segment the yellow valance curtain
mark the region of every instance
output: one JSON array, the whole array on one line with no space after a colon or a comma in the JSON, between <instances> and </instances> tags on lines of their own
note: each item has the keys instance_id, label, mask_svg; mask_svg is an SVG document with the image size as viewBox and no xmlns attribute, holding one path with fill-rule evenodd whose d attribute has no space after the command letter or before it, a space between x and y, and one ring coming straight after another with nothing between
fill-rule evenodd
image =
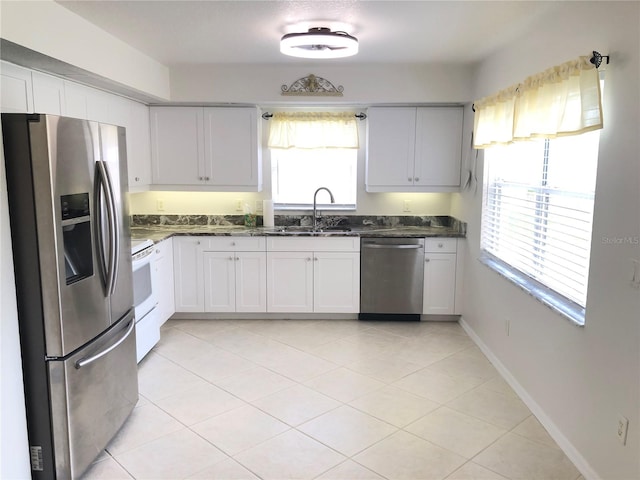
<instances>
[{"instance_id":1,"label":"yellow valance curtain","mask_svg":"<svg viewBox=\"0 0 640 480\"><path fill-rule=\"evenodd\" d=\"M600 129L603 125L599 76L597 69L586 56L568 62L527 78L523 83L512 86L495 94L475 102L474 137L474 148L485 148L490 146L535 138L552 138L563 136L580 134L591 130Z\"/></svg>"},{"instance_id":2,"label":"yellow valance curtain","mask_svg":"<svg viewBox=\"0 0 640 480\"><path fill-rule=\"evenodd\" d=\"M287 149L292 148L312 149L319 148L336 148L355 149L359 148L358 128L354 112L340 112L336 113L322 112L282 112L274 113L271 119L268 143L269 148Z\"/></svg>"}]
</instances>

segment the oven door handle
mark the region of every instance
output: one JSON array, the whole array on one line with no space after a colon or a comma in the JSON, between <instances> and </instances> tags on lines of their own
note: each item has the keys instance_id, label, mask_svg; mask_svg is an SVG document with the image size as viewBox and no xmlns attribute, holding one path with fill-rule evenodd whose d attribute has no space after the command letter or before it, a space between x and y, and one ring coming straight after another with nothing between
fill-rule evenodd
<instances>
[{"instance_id":1,"label":"oven door handle","mask_svg":"<svg viewBox=\"0 0 640 480\"><path fill-rule=\"evenodd\" d=\"M154 254L155 252L154 248L148 247L135 254L132 258L133 266L133 271L137 268L139 264L144 264L147 258Z\"/></svg>"},{"instance_id":2,"label":"oven door handle","mask_svg":"<svg viewBox=\"0 0 640 480\"><path fill-rule=\"evenodd\" d=\"M79 369L93 362L106 355L115 349L123 343L130 336L134 329L135 325L135 318L130 319L130 325L125 333L117 342L105 349L90 357L79 359L75 364L75 368Z\"/></svg>"}]
</instances>

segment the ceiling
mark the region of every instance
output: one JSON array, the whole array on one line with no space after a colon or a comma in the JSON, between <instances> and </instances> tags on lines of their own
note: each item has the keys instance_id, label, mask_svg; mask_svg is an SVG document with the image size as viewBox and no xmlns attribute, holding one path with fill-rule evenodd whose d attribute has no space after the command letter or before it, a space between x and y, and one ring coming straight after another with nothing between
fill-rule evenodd
<instances>
[{"instance_id":1,"label":"ceiling","mask_svg":"<svg viewBox=\"0 0 640 480\"><path fill-rule=\"evenodd\" d=\"M309 27L325 26L345 31L359 38L360 53L355 57L320 61L335 64L382 63L475 63L531 28L539 16L553 8L555 2L527 1L414 1L332 0L299 1L271 0L199 1L181 0L165 1L55 0L61 5L168 67L190 64L233 63L250 64L292 64L310 61L285 56L279 53L279 39L285 33L304 31Z\"/></svg>"}]
</instances>

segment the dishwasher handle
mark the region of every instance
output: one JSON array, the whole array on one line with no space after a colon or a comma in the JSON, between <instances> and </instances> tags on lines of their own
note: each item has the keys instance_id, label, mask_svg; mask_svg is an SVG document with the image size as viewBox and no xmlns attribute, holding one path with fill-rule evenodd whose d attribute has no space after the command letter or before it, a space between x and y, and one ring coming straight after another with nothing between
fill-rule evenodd
<instances>
[{"instance_id":1,"label":"dishwasher handle","mask_svg":"<svg viewBox=\"0 0 640 480\"><path fill-rule=\"evenodd\" d=\"M415 244L365 244L361 246L364 248L381 249L419 249L423 248L423 245Z\"/></svg>"}]
</instances>

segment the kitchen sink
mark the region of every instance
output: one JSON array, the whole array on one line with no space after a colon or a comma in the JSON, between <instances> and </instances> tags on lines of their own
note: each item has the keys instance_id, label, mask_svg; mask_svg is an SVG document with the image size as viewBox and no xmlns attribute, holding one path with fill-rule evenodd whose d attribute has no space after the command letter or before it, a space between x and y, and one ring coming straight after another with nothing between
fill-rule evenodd
<instances>
[{"instance_id":1,"label":"kitchen sink","mask_svg":"<svg viewBox=\"0 0 640 480\"><path fill-rule=\"evenodd\" d=\"M266 232L267 235L298 235L305 236L315 235L338 234L351 232L351 228L347 226L333 226L314 229L312 226L285 226L283 227L277 227L272 231Z\"/></svg>"}]
</instances>

